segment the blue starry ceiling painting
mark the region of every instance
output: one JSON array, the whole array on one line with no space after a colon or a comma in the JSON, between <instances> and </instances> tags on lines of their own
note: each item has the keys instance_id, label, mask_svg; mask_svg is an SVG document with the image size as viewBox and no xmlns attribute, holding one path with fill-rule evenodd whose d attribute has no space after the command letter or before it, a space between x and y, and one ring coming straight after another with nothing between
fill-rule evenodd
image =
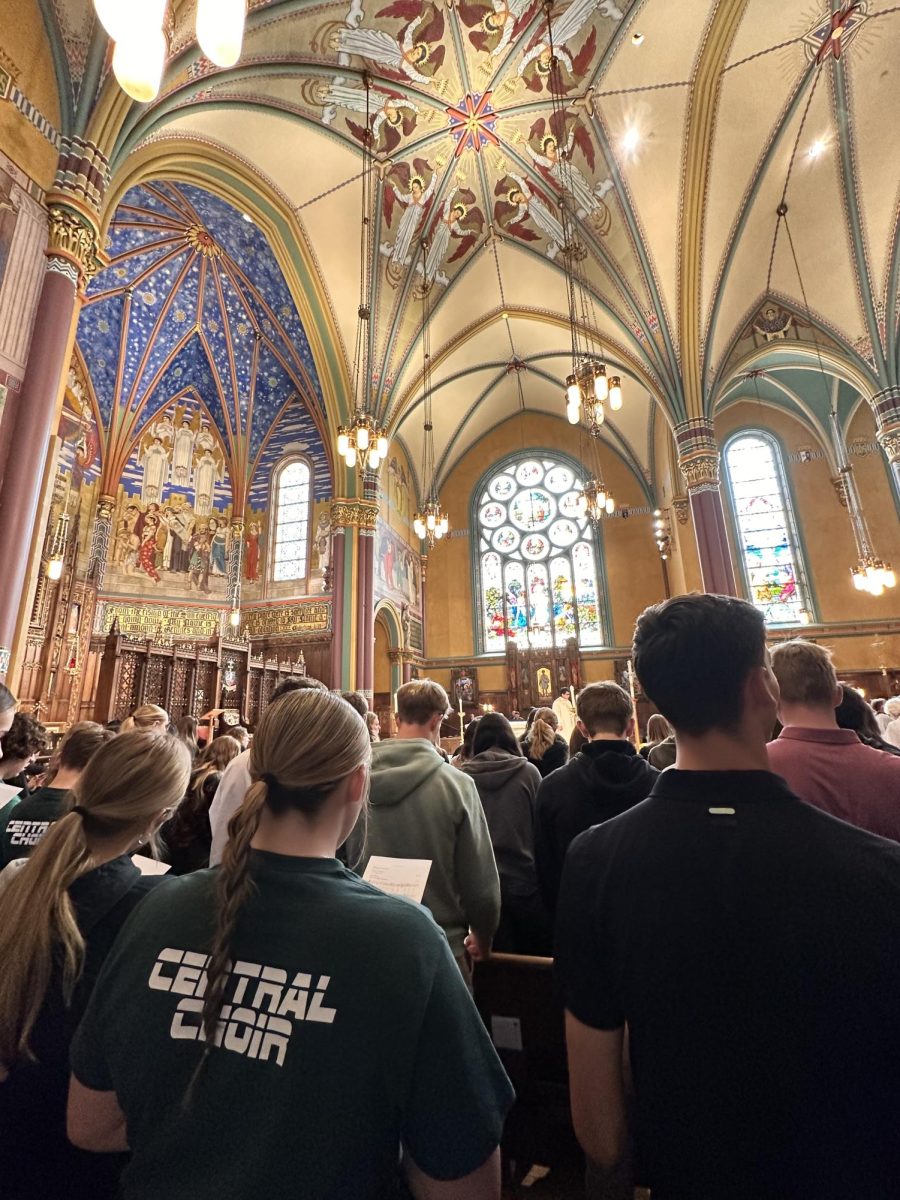
<instances>
[{"instance_id":1,"label":"blue starry ceiling painting","mask_svg":"<svg viewBox=\"0 0 900 1200\"><path fill-rule=\"evenodd\" d=\"M317 464L317 478L329 479L329 467L321 433L324 423L321 391L310 347L284 276L263 233L226 202L198 187L165 180L131 188L118 208L106 242L109 265L92 281L79 322L78 343L95 393L107 441L110 485L114 487L149 424L177 396L192 396L218 432L224 453L223 470L232 480L236 503L243 500L268 437L284 411L305 410L303 438Z\"/></svg>"}]
</instances>

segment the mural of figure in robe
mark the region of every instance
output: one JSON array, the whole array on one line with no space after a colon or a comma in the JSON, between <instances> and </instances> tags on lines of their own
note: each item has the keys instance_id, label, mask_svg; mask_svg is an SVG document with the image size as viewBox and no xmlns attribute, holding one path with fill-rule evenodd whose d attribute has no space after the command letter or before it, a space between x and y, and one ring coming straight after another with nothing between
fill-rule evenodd
<instances>
[{"instance_id":1,"label":"mural of figure in robe","mask_svg":"<svg viewBox=\"0 0 900 1200\"><path fill-rule=\"evenodd\" d=\"M530 242L539 240L539 234L524 222L529 218L547 239L546 257L553 261L565 244L565 236L561 222L553 210L549 198L518 175L510 174L495 185L494 194L499 198L495 204L495 219L502 228L522 240Z\"/></svg>"},{"instance_id":2,"label":"mural of figure in robe","mask_svg":"<svg viewBox=\"0 0 900 1200\"><path fill-rule=\"evenodd\" d=\"M221 461L214 457L207 448L196 460L194 467L194 509L197 515L205 517L211 513L215 484L223 479L223 469Z\"/></svg>"},{"instance_id":3,"label":"mural of figure in robe","mask_svg":"<svg viewBox=\"0 0 900 1200\"><path fill-rule=\"evenodd\" d=\"M191 418L187 415L183 415L180 427L173 435L174 440L173 451L172 478L174 483L180 486L188 486L190 482L195 439L195 435L192 425Z\"/></svg>"},{"instance_id":4,"label":"mural of figure in robe","mask_svg":"<svg viewBox=\"0 0 900 1200\"><path fill-rule=\"evenodd\" d=\"M588 220L600 236L605 236L611 225L611 215L603 197L613 188L612 179L606 178L592 184L573 160L573 153L576 146L584 155L589 166L593 169L595 162L594 146L588 131L580 121L573 122L567 133L563 125L564 113L561 121L555 114L548 123L541 117L532 127L526 150L543 175L557 187L560 193L567 195L569 208L574 210L579 218Z\"/></svg>"},{"instance_id":5,"label":"mural of figure in robe","mask_svg":"<svg viewBox=\"0 0 900 1200\"><path fill-rule=\"evenodd\" d=\"M260 521L250 520L247 526L245 542L244 577L247 582L255 583L259 580L261 529Z\"/></svg>"},{"instance_id":6,"label":"mural of figure in robe","mask_svg":"<svg viewBox=\"0 0 900 1200\"><path fill-rule=\"evenodd\" d=\"M362 9L355 5L351 9L345 25L337 33L338 62L347 67L353 55L378 63L383 70L379 73L400 81L408 81L441 89L441 82L433 77L444 61L445 47L440 43L444 32L444 17L441 9L431 5L420 6L407 0L396 0L373 15L377 18L394 17L408 21L395 35L383 29L368 28L361 25Z\"/></svg>"},{"instance_id":7,"label":"mural of figure in robe","mask_svg":"<svg viewBox=\"0 0 900 1200\"><path fill-rule=\"evenodd\" d=\"M469 189L454 188L441 206L439 219L433 227L424 263L425 283L436 282L445 287L450 282L443 266L451 264L461 258L474 246L484 227L484 215L475 203L475 193ZM415 268L421 274L424 268L420 257ZM452 240L458 244L448 258Z\"/></svg>"},{"instance_id":8,"label":"mural of figure in robe","mask_svg":"<svg viewBox=\"0 0 900 1200\"><path fill-rule=\"evenodd\" d=\"M210 518L207 526L207 530L210 541L210 569L212 574L222 576L226 575L227 541L227 531L224 525L215 518Z\"/></svg>"},{"instance_id":9,"label":"mural of figure in robe","mask_svg":"<svg viewBox=\"0 0 900 1200\"><path fill-rule=\"evenodd\" d=\"M142 503L146 505L160 500L169 475L169 457L160 437L153 437L142 453L139 462L143 469L143 478L141 492Z\"/></svg>"},{"instance_id":10,"label":"mural of figure in robe","mask_svg":"<svg viewBox=\"0 0 900 1200\"><path fill-rule=\"evenodd\" d=\"M437 174L431 170L426 160L417 157L411 166L407 163L400 163L390 171L384 190L383 210L386 223L391 226L396 203L404 207L393 243L386 241L381 244L380 253L388 257L393 268L408 266L417 248L416 236L423 221L437 182Z\"/></svg>"}]
</instances>

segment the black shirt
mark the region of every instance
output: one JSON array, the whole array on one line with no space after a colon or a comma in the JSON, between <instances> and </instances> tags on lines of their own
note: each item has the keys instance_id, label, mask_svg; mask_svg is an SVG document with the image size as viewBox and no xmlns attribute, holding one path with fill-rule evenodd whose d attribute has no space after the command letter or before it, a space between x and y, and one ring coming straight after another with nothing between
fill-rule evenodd
<instances>
[{"instance_id":1,"label":"black shirt","mask_svg":"<svg viewBox=\"0 0 900 1200\"><path fill-rule=\"evenodd\" d=\"M535 837L535 858L540 890L548 912L554 913L566 853L573 839L584 830L620 814L647 797L657 776L657 771L638 755L632 742L623 739L589 742L565 765L545 778L538 789Z\"/></svg>"},{"instance_id":2,"label":"black shirt","mask_svg":"<svg viewBox=\"0 0 900 1200\"><path fill-rule=\"evenodd\" d=\"M557 966L567 1008L584 1024L610 1030L628 1022L636 1096L636 1133L641 1176L656 1200L873 1200L897 1194L900 1146L900 846L844 823L798 800L780 778L767 772L685 772L672 769L658 778L649 799L618 818L582 834L571 846L558 901Z\"/></svg>"},{"instance_id":3,"label":"black shirt","mask_svg":"<svg viewBox=\"0 0 900 1200\"><path fill-rule=\"evenodd\" d=\"M0 815L0 867L17 858L28 857L47 830L60 816L65 809L68 790L49 786L38 788L32 793L27 793L17 803L7 806Z\"/></svg>"},{"instance_id":4,"label":"black shirt","mask_svg":"<svg viewBox=\"0 0 900 1200\"><path fill-rule=\"evenodd\" d=\"M69 1008L64 1005L60 975L56 972L30 1039L36 1062L18 1061L0 1087L0 1191L3 1200L100 1200L117 1195L119 1174L125 1159L120 1155L95 1155L74 1149L65 1137L65 1116L69 1074L69 1046L104 961L122 924L149 890L164 881L158 876L143 876L125 854L77 878L68 890L86 947L83 971Z\"/></svg>"}]
</instances>

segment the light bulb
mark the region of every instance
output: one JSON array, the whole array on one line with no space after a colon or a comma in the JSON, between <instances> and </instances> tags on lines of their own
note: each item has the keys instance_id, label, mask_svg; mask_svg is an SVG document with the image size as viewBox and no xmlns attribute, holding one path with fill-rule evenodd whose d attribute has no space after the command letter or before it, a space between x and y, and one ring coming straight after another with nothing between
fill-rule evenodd
<instances>
[{"instance_id":1,"label":"light bulb","mask_svg":"<svg viewBox=\"0 0 900 1200\"><path fill-rule=\"evenodd\" d=\"M605 402L609 394L609 386L606 374L605 366L601 365L595 370L594 379L594 391L596 399L601 402Z\"/></svg>"},{"instance_id":2,"label":"light bulb","mask_svg":"<svg viewBox=\"0 0 900 1200\"><path fill-rule=\"evenodd\" d=\"M579 423L580 417L580 410L578 406L568 403L566 409L566 413L569 424L575 425Z\"/></svg>"},{"instance_id":3,"label":"light bulb","mask_svg":"<svg viewBox=\"0 0 900 1200\"><path fill-rule=\"evenodd\" d=\"M601 490L597 492L597 505L598 509L603 508L606 502L606 490Z\"/></svg>"},{"instance_id":4,"label":"light bulb","mask_svg":"<svg viewBox=\"0 0 900 1200\"><path fill-rule=\"evenodd\" d=\"M98 18L113 41L135 41L135 36L150 28L161 28L167 0L140 0L139 4L132 0L94 0L94 7Z\"/></svg>"},{"instance_id":5,"label":"light bulb","mask_svg":"<svg viewBox=\"0 0 900 1200\"><path fill-rule=\"evenodd\" d=\"M434 531L434 535L437 540L440 540L444 535L444 531L442 526L439 522L435 527Z\"/></svg>"},{"instance_id":6,"label":"light bulb","mask_svg":"<svg viewBox=\"0 0 900 1200\"><path fill-rule=\"evenodd\" d=\"M581 394L579 385L575 374L570 374L566 380L566 393L568 406L580 407L581 401Z\"/></svg>"},{"instance_id":7,"label":"light bulb","mask_svg":"<svg viewBox=\"0 0 900 1200\"><path fill-rule=\"evenodd\" d=\"M166 56L166 41L161 28L146 27L137 35L126 40L116 42L112 60L113 71L120 86L132 99L145 104L151 101L158 95Z\"/></svg>"},{"instance_id":8,"label":"light bulb","mask_svg":"<svg viewBox=\"0 0 900 1200\"><path fill-rule=\"evenodd\" d=\"M884 592L884 588L880 581L874 581L869 588L870 594L874 597L880 597Z\"/></svg>"},{"instance_id":9,"label":"light bulb","mask_svg":"<svg viewBox=\"0 0 900 1200\"><path fill-rule=\"evenodd\" d=\"M421 539L425 538L426 531L425 526L418 515L414 521L414 529L417 536Z\"/></svg>"},{"instance_id":10,"label":"light bulb","mask_svg":"<svg viewBox=\"0 0 900 1200\"><path fill-rule=\"evenodd\" d=\"M350 445L345 455L345 461L348 468L352 468L355 467L357 460L357 452L355 447Z\"/></svg>"},{"instance_id":11,"label":"light bulb","mask_svg":"<svg viewBox=\"0 0 900 1200\"><path fill-rule=\"evenodd\" d=\"M894 588L896 584L896 575L890 563L885 565L884 579L884 583L887 588Z\"/></svg>"},{"instance_id":12,"label":"light bulb","mask_svg":"<svg viewBox=\"0 0 900 1200\"><path fill-rule=\"evenodd\" d=\"M609 400L612 411L618 411L622 408L623 398L622 400L621 382L619 376L613 376L610 381Z\"/></svg>"},{"instance_id":13,"label":"light bulb","mask_svg":"<svg viewBox=\"0 0 900 1200\"><path fill-rule=\"evenodd\" d=\"M356 443L359 450L364 451L368 449L369 443L369 431L367 425L361 424L356 427Z\"/></svg>"},{"instance_id":14,"label":"light bulb","mask_svg":"<svg viewBox=\"0 0 900 1200\"><path fill-rule=\"evenodd\" d=\"M339 456L344 457L346 456L349 446L349 438L347 433L343 429L338 432L337 447Z\"/></svg>"},{"instance_id":15,"label":"light bulb","mask_svg":"<svg viewBox=\"0 0 900 1200\"><path fill-rule=\"evenodd\" d=\"M53 581L57 581L61 578L63 571L63 564L62 559L58 557L54 557L47 562L46 572L47 578Z\"/></svg>"},{"instance_id":16,"label":"light bulb","mask_svg":"<svg viewBox=\"0 0 900 1200\"><path fill-rule=\"evenodd\" d=\"M239 609L235 608L229 613L229 623L232 628L238 628L241 622L241 615Z\"/></svg>"},{"instance_id":17,"label":"light bulb","mask_svg":"<svg viewBox=\"0 0 900 1200\"><path fill-rule=\"evenodd\" d=\"M434 530L436 525L435 514L429 510L426 517L426 526L428 530Z\"/></svg>"},{"instance_id":18,"label":"light bulb","mask_svg":"<svg viewBox=\"0 0 900 1200\"><path fill-rule=\"evenodd\" d=\"M378 470L381 460L377 450L373 449L369 453L367 464L368 469L374 472Z\"/></svg>"},{"instance_id":19,"label":"light bulb","mask_svg":"<svg viewBox=\"0 0 900 1200\"><path fill-rule=\"evenodd\" d=\"M218 66L224 68L234 66L241 54L246 12L246 0L198 0L196 23L197 40L206 57Z\"/></svg>"},{"instance_id":20,"label":"light bulb","mask_svg":"<svg viewBox=\"0 0 900 1200\"><path fill-rule=\"evenodd\" d=\"M610 494L606 499L605 507L607 514L612 514L615 510L615 502L613 497Z\"/></svg>"},{"instance_id":21,"label":"light bulb","mask_svg":"<svg viewBox=\"0 0 900 1200\"><path fill-rule=\"evenodd\" d=\"M449 530L449 519L447 515L443 515L441 519L441 526L445 535ZM889 586L893 586L892 584Z\"/></svg>"},{"instance_id":22,"label":"light bulb","mask_svg":"<svg viewBox=\"0 0 900 1200\"><path fill-rule=\"evenodd\" d=\"M596 402L593 407L593 423L598 426L603 424L605 420L605 410L603 404Z\"/></svg>"},{"instance_id":23,"label":"light bulb","mask_svg":"<svg viewBox=\"0 0 900 1200\"><path fill-rule=\"evenodd\" d=\"M389 446L388 440L386 436L382 434L377 438L377 450L381 459L385 459L387 455Z\"/></svg>"},{"instance_id":24,"label":"light bulb","mask_svg":"<svg viewBox=\"0 0 900 1200\"><path fill-rule=\"evenodd\" d=\"M851 575L854 588L859 591L865 590L866 584L866 579L864 573L859 569L851 569Z\"/></svg>"},{"instance_id":25,"label":"light bulb","mask_svg":"<svg viewBox=\"0 0 900 1200\"><path fill-rule=\"evenodd\" d=\"M661 518L662 516L662 511L658 508L654 510L652 515L656 518Z\"/></svg>"},{"instance_id":26,"label":"light bulb","mask_svg":"<svg viewBox=\"0 0 900 1200\"><path fill-rule=\"evenodd\" d=\"M811 622L811 615L809 611L805 609L801 609L799 616L801 624L805 625L809 625Z\"/></svg>"}]
</instances>

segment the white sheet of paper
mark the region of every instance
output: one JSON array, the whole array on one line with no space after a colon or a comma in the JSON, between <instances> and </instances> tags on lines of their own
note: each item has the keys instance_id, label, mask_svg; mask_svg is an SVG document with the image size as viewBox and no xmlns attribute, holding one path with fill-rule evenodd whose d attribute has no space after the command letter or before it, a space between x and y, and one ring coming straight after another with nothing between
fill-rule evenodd
<instances>
[{"instance_id":1,"label":"white sheet of paper","mask_svg":"<svg viewBox=\"0 0 900 1200\"><path fill-rule=\"evenodd\" d=\"M422 860L373 856L369 859L363 878L386 893L405 896L419 902L422 900L431 865L431 860Z\"/></svg>"},{"instance_id":2,"label":"white sheet of paper","mask_svg":"<svg viewBox=\"0 0 900 1200\"><path fill-rule=\"evenodd\" d=\"M4 807L10 800L22 793L22 788L0 782L0 807Z\"/></svg>"},{"instance_id":3,"label":"white sheet of paper","mask_svg":"<svg viewBox=\"0 0 900 1200\"><path fill-rule=\"evenodd\" d=\"M134 854L131 856L133 862L144 875L161 875L170 871L170 865L139 854Z\"/></svg>"}]
</instances>

